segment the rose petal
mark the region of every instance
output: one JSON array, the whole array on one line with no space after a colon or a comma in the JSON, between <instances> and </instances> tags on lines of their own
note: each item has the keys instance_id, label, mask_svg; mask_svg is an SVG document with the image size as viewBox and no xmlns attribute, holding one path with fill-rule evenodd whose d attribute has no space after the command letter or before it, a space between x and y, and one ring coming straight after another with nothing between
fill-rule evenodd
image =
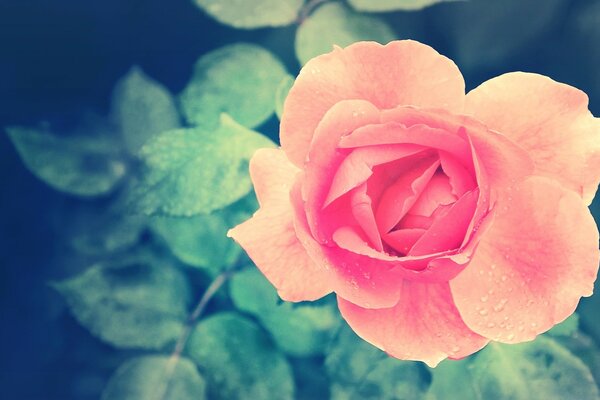
<instances>
[{"instance_id":1,"label":"rose petal","mask_svg":"<svg viewBox=\"0 0 600 400\"><path fill-rule=\"evenodd\" d=\"M302 197L306 202L306 215L313 237L322 243L328 243L331 235L338 226L336 219L327 220L324 216L326 213L323 209L331 183L339 166L347 155L338 150L338 144L341 138L362 125L379 122L379 110L369 102L360 100L346 100L335 104L326 114L317 126L309 154L309 158L305 166L305 176L302 188ZM328 226L326 222L333 222L333 227Z\"/></svg>"},{"instance_id":2,"label":"rose petal","mask_svg":"<svg viewBox=\"0 0 600 400\"><path fill-rule=\"evenodd\" d=\"M439 155L442 169L449 179L452 188L452 192L457 198L460 197L467 192L475 188L477 185L472 174L467 169L464 165L463 165L451 155L443 151L439 151Z\"/></svg>"},{"instance_id":3,"label":"rose petal","mask_svg":"<svg viewBox=\"0 0 600 400\"><path fill-rule=\"evenodd\" d=\"M470 263L450 284L457 307L466 324L474 331L493 340L509 343L514 343L530 340L566 318L574 311L581 296L591 295L599 264L598 232L592 217L577 194L544 177L530 177L498 200L495 209L494 221L486 232L482 234L477 248Z\"/></svg>"},{"instance_id":4,"label":"rose petal","mask_svg":"<svg viewBox=\"0 0 600 400\"><path fill-rule=\"evenodd\" d=\"M452 188L448 176L438 170L433 176L413 206L410 210L411 214L426 216L431 216L436 209L441 205L448 205L454 203L458 198L452 194Z\"/></svg>"},{"instance_id":5,"label":"rose petal","mask_svg":"<svg viewBox=\"0 0 600 400\"><path fill-rule=\"evenodd\" d=\"M301 71L285 102L281 124L281 145L291 161L298 166L303 165L316 127L329 109L342 100L349 99L363 99L369 101L380 109L392 108L402 105L414 105L422 107L439 107L458 112L462 112L464 98L464 81L460 72L454 63L428 46L414 41L405 40L392 42L384 46L373 42L361 42L351 45L344 49L336 48L333 52L311 59Z\"/></svg>"},{"instance_id":6,"label":"rose petal","mask_svg":"<svg viewBox=\"0 0 600 400\"><path fill-rule=\"evenodd\" d=\"M436 219L431 226L419 240L414 245L408 254L411 255L421 255L454 249L460 246L463 242L468 228L474 214L479 196L479 192L476 188L476 190L469 192L456 201L444 215Z\"/></svg>"},{"instance_id":7,"label":"rose petal","mask_svg":"<svg viewBox=\"0 0 600 400\"><path fill-rule=\"evenodd\" d=\"M352 148L365 146L389 144L411 144L420 145L435 149L440 149L448 152L454 155L460 159L470 159L470 153L469 144L459 136L448 132L442 129L432 128L425 125L415 125L408 127L396 122L389 122L380 124L365 126L356 130L351 134L344 137L340 140L340 148ZM391 110L382 111L382 119L386 114Z\"/></svg>"},{"instance_id":8,"label":"rose petal","mask_svg":"<svg viewBox=\"0 0 600 400\"><path fill-rule=\"evenodd\" d=\"M401 229L390 232L384 235L385 242L395 250L404 255L408 254L409 251L419 239L426 231L425 229L415 228L409 228L407 229Z\"/></svg>"},{"instance_id":9,"label":"rose petal","mask_svg":"<svg viewBox=\"0 0 600 400\"><path fill-rule=\"evenodd\" d=\"M251 176L261 207L253 217L229 231L228 235L241 245L269 281L276 287L281 298L288 301L316 300L331 292L331 285L328 271L314 263L296 237L293 221L293 214L289 199L290 188L298 171L287 159L283 151L276 149L261 149L256 152L250 163Z\"/></svg>"},{"instance_id":10,"label":"rose petal","mask_svg":"<svg viewBox=\"0 0 600 400\"><path fill-rule=\"evenodd\" d=\"M374 166L380 165L412 155L413 155L426 149L421 146L405 144L399 145L371 146L355 149L343 160L335 174L329 192L325 201L325 207L339 197L365 182L372 175Z\"/></svg>"},{"instance_id":11,"label":"rose petal","mask_svg":"<svg viewBox=\"0 0 600 400\"><path fill-rule=\"evenodd\" d=\"M439 160L436 154L429 157L418 160L407 170L391 185L384 190L379 201L375 215L378 228L381 233L388 233L402 219L415 203L434 174L439 165Z\"/></svg>"},{"instance_id":12,"label":"rose petal","mask_svg":"<svg viewBox=\"0 0 600 400\"><path fill-rule=\"evenodd\" d=\"M461 358L476 352L488 343L488 339L480 336L470 330L462 320L455 306L447 283L439 284L422 284L414 282L404 281L400 293L400 299L394 307L381 309L368 309L362 308L338 296L338 305L342 315L355 332L365 340L385 351L392 356L400 359L424 361L432 368L448 356L452 358Z\"/></svg>"},{"instance_id":13,"label":"rose petal","mask_svg":"<svg viewBox=\"0 0 600 400\"><path fill-rule=\"evenodd\" d=\"M363 184L351 192L351 200L352 213L355 219L366 235L375 249L379 251L383 251L383 246L380 234L375 219L372 206L372 201L370 197L367 193L367 184Z\"/></svg>"},{"instance_id":14,"label":"rose petal","mask_svg":"<svg viewBox=\"0 0 600 400\"><path fill-rule=\"evenodd\" d=\"M557 179L568 188L579 193L587 204L591 203L600 181L600 119L595 118L588 110L588 98L584 92L541 75L520 72L505 74L489 80L467 94L467 112L493 129L498 131L517 143L528 152L535 162L537 174Z\"/></svg>"}]
</instances>

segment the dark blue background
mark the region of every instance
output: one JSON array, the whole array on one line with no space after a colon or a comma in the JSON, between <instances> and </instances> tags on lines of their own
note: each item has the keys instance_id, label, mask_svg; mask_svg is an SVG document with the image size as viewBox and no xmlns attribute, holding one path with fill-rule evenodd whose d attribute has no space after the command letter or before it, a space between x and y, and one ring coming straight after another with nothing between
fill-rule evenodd
<instances>
[{"instance_id":1,"label":"dark blue background","mask_svg":"<svg viewBox=\"0 0 600 400\"><path fill-rule=\"evenodd\" d=\"M88 109L107 115L111 89L116 81L135 63L176 94L185 86L195 60L208 50L239 40L262 43L285 61L290 71L295 73L298 67L293 54L294 27L248 31L237 31L218 24L204 15L188 0L0 0L0 125L36 125L40 121L48 121L56 132L67 131L77 125ZM65 313L61 302L46 285L47 280L61 278L65 270L51 267L61 262L62 244L58 239L62 220L76 200L55 192L37 180L25 169L5 135L0 135L0 176L2 180L0 207L0 395L7 399L96 399L108 375L124 354L99 343ZM418 13L395 13L385 17L401 38L413 38L432 45L440 52L456 60L463 71L468 89L500 73L516 70L535 71L581 88L589 94L594 115L600 115L600 8L594 0L563 1L556 15L544 22L543 27L531 37L523 39L528 28L527 4L544 7L544 0L507 1L514 18L491 23L487 29L493 39L489 48L511 47L497 59L474 61L488 53L475 51L466 58L459 50L461 43L473 40L473 33L465 29L470 21L489 17L489 7L482 1L439 5Z\"/></svg>"}]
</instances>

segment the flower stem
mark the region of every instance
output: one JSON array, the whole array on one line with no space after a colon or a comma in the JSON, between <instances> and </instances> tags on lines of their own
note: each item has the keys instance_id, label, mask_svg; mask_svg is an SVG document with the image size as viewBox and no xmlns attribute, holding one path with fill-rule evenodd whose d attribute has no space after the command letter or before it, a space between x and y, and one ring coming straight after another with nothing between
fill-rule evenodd
<instances>
[{"instance_id":1,"label":"flower stem","mask_svg":"<svg viewBox=\"0 0 600 400\"><path fill-rule=\"evenodd\" d=\"M206 290L193 310L188 317L183 329L176 343L173 351L170 356L165 368L165 383L161 390L156 391L155 399L160 400L165 399L172 378L177 364L182 354L190 335L198 320L202 315L207 305L218 291L235 272L238 266L223 272L216 276Z\"/></svg>"}]
</instances>

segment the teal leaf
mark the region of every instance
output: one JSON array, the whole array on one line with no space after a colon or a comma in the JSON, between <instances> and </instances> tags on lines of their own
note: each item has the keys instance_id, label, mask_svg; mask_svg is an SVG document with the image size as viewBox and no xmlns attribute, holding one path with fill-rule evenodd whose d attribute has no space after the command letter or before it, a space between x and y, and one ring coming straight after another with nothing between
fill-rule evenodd
<instances>
[{"instance_id":1,"label":"teal leaf","mask_svg":"<svg viewBox=\"0 0 600 400\"><path fill-rule=\"evenodd\" d=\"M419 10L438 3L447 2L460 1L462 0L348 0L349 4L358 11L367 12L386 12L402 10Z\"/></svg>"},{"instance_id":2,"label":"teal leaf","mask_svg":"<svg viewBox=\"0 0 600 400\"><path fill-rule=\"evenodd\" d=\"M110 254L130 248L138 242L147 222L147 217L125 213L123 208L113 204L107 208L101 208L96 205L90 207L86 206L81 209L72 210L66 233L73 248L82 254L94 256Z\"/></svg>"},{"instance_id":3,"label":"teal leaf","mask_svg":"<svg viewBox=\"0 0 600 400\"><path fill-rule=\"evenodd\" d=\"M246 29L250 29L262 27L275 27L289 25L295 21L301 8L304 4L304 0L254 0L250 1L246 0L194 0L195 4L202 9L208 14L220 22L237 28Z\"/></svg>"},{"instance_id":4,"label":"teal leaf","mask_svg":"<svg viewBox=\"0 0 600 400\"><path fill-rule=\"evenodd\" d=\"M187 316L187 306L189 299L189 287L185 277L181 272L166 265L157 266L150 255L138 254L123 256L117 261L98 264L72 278L52 284L64 298L76 319L93 334L103 340L119 348L160 349L174 343L181 333Z\"/></svg>"},{"instance_id":5,"label":"teal leaf","mask_svg":"<svg viewBox=\"0 0 600 400\"><path fill-rule=\"evenodd\" d=\"M152 137L161 132L180 127L179 119L173 96L169 92L163 85L150 78L138 67L133 67L116 85L113 93L112 106L112 113L121 130L126 148L131 154L136 155L140 148Z\"/></svg>"},{"instance_id":6,"label":"teal leaf","mask_svg":"<svg viewBox=\"0 0 600 400\"><path fill-rule=\"evenodd\" d=\"M287 74L285 68L277 58L264 48L252 44L240 43L220 48L201 57L195 65L192 78L179 96L183 114L189 123L212 131L218 126L220 113L225 112L242 125L251 128L258 126L269 118L274 111L275 101L275 92L279 83Z\"/></svg>"},{"instance_id":7,"label":"teal leaf","mask_svg":"<svg viewBox=\"0 0 600 400\"><path fill-rule=\"evenodd\" d=\"M202 400L206 399L205 390L205 381L191 361L185 358L180 358L176 360L170 360L168 356L149 355L131 359L120 366L110 379L102 394L102 400Z\"/></svg>"},{"instance_id":8,"label":"teal leaf","mask_svg":"<svg viewBox=\"0 0 600 400\"><path fill-rule=\"evenodd\" d=\"M90 197L105 194L111 191L126 173L126 166L118 152L118 147L107 137L94 136L60 137L34 129L18 127L11 127L7 129L8 134L25 165L33 174L55 189L70 194L85 197Z\"/></svg>"},{"instance_id":9,"label":"teal leaf","mask_svg":"<svg viewBox=\"0 0 600 400\"><path fill-rule=\"evenodd\" d=\"M275 100L275 112L280 120L282 115L285 100L290 90L294 83L294 78L290 75L286 75L281 81L278 86L276 91Z\"/></svg>"},{"instance_id":10,"label":"teal leaf","mask_svg":"<svg viewBox=\"0 0 600 400\"><path fill-rule=\"evenodd\" d=\"M243 199L224 209L218 210L210 214L201 214L190 217L153 216L151 220L151 227L166 243L175 256L187 265L204 269L213 275L234 264L242 252L241 248L231 239L227 237L227 231L250 217L257 207L253 192Z\"/></svg>"},{"instance_id":11,"label":"teal leaf","mask_svg":"<svg viewBox=\"0 0 600 400\"><path fill-rule=\"evenodd\" d=\"M364 399L381 400L410 399L418 400L424 398L427 388L427 373L420 363L397 360L359 338L345 323L340 330L328 353L325 364L329 376L332 382L331 387L331 400L360 400Z\"/></svg>"},{"instance_id":12,"label":"teal leaf","mask_svg":"<svg viewBox=\"0 0 600 400\"><path fill-rule=\"evenodd\" d=\"M294 304L287 302L281 302L275 289L257 269L252 267L238 273L230 280L230 293L232 300L237 308L256 317L271 334L278 347L288 354L295 356L309 356L323 353L330 341L333 332L339 322L339 315L336 305L329 302L323 302L302 304Z\"/></svg>"},{"instance_id":13,"label":"teal leaf","mask_svg":"<svg viewBox=\"0 0 600 400\"><path fill-rule=\"evenodd\" d=\"M579 314L573 313L572 315L562 322L556 325L545 334L553 336L569 336L577 332L579 325Z\"/></svg>"},{"instance_id":14,"label":"teal leaf","mask_svg":"<svg viewBox=\"0 0 600 400\"><path fill-rule=\"evenodd\" d=\"M515 400L538 399L550 400L557 399L574 399L583 400L599 398L599 393L589 369L583 362L555 341L547 337L538 337L535 341L521 344L509 345L491 343L474 356L459 361L447 360L432 370L431 396L435 399L469 399L482 400L492 399ZM456 384L462 381L469 384Z\"/></svg>"},{"instance_id":15,"label":"teal leaf","mask_svg":"<svg viewBox=\"0 0 600 400\"><path fill-rule=\"evenodd\" d=\"M190 128L164 132L150 140L141 150L140 155L144 165L141 177L131 190L129 200L135 209L146 214L167 214L173 216L191 216L197 214L206 214L234 203L249 193L252 187L248 170L249 160L256 150L263 147L275 146L268 138L241 126L224 114L221 118L221 124L217 130L210 131L200 128Z\"/></svg>"},{"instance_id":16,"label":"teal leaf","mask_svg":"<svg viewBox=\"0 0 600 400\"><path fill-rule=\"evenodd\" d=\"M296 56L302 65L314 57L332 51L334 45L344 47L358 41L375 41L384 44L395 39L395 34L385 22L377 17L362 15L351 10L340 2L334 2L321 5L301 24L297 31L295 42Z\"/></svg>"},{"instance_id":17,"label":"teal leaf","mask_svg":"<svg viewBox=\"0 0 600 400\"><path fill-rule=\"evenodd\" d=\"M217 400L294 399L294 383L291 368L285 357L275 348L269 339L257 325L248 319L231 312L226 312L213 315L200 322L191 334L187 348L188 355L198 366L208 383L208 398Z\"/></svg>"}]
</instances>

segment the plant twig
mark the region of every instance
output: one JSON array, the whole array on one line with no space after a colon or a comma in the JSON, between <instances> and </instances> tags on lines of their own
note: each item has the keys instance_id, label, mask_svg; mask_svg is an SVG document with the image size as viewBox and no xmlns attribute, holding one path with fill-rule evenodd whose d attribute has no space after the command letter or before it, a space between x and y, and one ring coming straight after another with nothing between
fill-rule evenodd
<instances>
[{"instance_id":1,"label":"plant twig","mask_svg":"<svg viewBox=\"0 0 600 400\"><path fill-rule=\"evenodd\" d=\"M163 400L168 391L169 386L177 364L180 358L191 333L198 320L202 315L207 305L218 291L235 272L239 268L235 267L217 275L208 287L193 310L190 314L170 356L165 369L165 383L164 387L156 391L155 399L159 400Z\"/></svg>"}]
</instances>

